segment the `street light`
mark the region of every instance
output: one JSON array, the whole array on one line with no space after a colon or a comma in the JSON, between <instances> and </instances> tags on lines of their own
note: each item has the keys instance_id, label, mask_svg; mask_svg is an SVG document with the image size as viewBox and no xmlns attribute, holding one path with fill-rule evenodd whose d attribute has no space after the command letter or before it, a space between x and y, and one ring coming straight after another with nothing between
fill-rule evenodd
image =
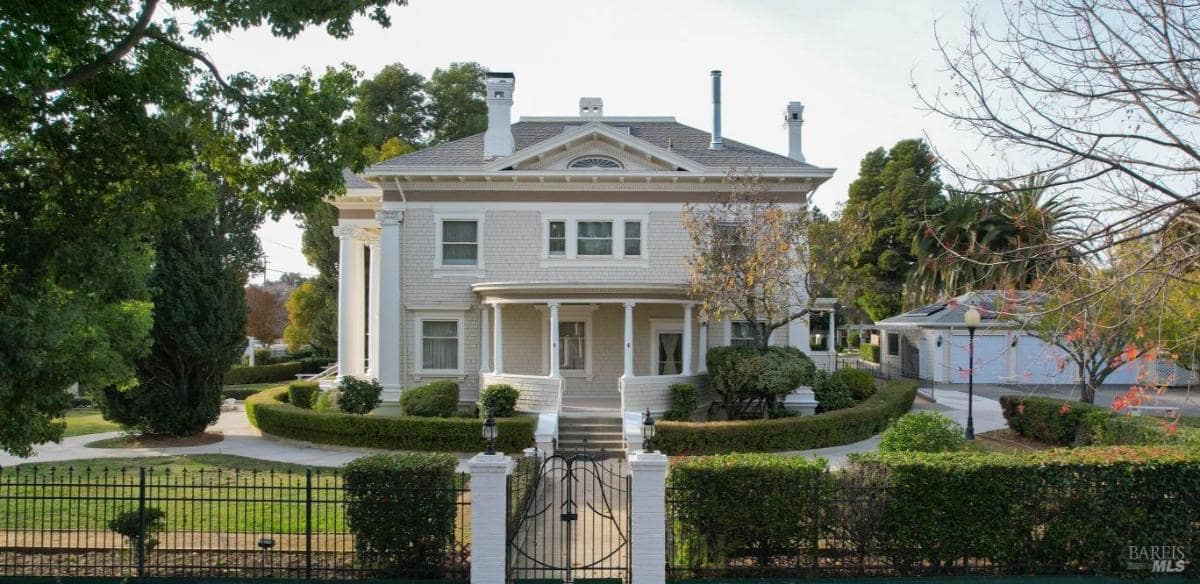
<instances>
[{"instance_id":1,"label":"street light","mask_svg":"<svg viewBox=\"0 0 1200 584\"><path fill-rule=\"evenodd\" d=\"M973 409L974 340L975 330L979 326L981 318L980 311L974 306L970 306L964 316L964 323L968 329L969 337L969 367L968 372L969 376L968 395L968 415L965 433L967 439L974 440Z\"/></svg>"},{"instance_id":2,"label":"street light","mask_svg":"<svg viewBox=\"0 0 1200 584\"><path fill-rule=\"evenodd\" d=\"M650 411L648 408L644 411L641 430L643 440L642 445L642 452L650 452L650 442L653 438L655 434L655 421L652 416Z\"/></svg>"},{"instance_id":3,"label":"street light","mask_svg":"<svg viewBox=\"0 0 1200 584\"><path fill-rule=\"evenodd\" d=\"M495 442L498 432L495 420L490 409L489 409L482 427L482 436L485 441L485 454L491 455L495 455Z\"/></svg>"}]
</instances>

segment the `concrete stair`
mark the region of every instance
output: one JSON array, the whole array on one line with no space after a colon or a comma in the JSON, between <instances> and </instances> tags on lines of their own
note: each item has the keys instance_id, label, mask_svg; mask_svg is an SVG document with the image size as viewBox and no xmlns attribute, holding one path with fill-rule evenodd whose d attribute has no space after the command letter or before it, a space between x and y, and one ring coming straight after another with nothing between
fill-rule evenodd
<instances>
[{"instance_id":1,"label":"concrete stair","mask_svg":"<svg viewBox=\"0 0 1200 584\"><path fill-rule=\"evenodd\" d=\"M559 419L559 431L557 452L564 454L583 453L620 457L624 456L623 424L618 412L605 411L590 413L586 415L565 415Z\"/></svg>"}]
</instances>

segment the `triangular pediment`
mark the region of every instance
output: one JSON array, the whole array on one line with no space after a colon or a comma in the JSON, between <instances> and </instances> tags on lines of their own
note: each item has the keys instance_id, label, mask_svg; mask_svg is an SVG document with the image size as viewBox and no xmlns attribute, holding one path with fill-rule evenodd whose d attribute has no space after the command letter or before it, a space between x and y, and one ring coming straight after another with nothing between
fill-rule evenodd
<instances>
[{"instance_id":1,"label":"triangular pediment","mask_svg":"<svg viewBox=\"0 0 1200 584\"><path fill-rule=\"evenodd\" d=\"M588 122L578 127L565 130L562 134L547 139L491 163L487 169L493 171L516 170L575 170L571 165L573 161L590 157L608 158L620 162L620 168L588 168L579 170L613 172L630 171L695 172L704 170L704 166L661 147L631 135L626 130L598 122Z\"/></svg>"}]
</instances>

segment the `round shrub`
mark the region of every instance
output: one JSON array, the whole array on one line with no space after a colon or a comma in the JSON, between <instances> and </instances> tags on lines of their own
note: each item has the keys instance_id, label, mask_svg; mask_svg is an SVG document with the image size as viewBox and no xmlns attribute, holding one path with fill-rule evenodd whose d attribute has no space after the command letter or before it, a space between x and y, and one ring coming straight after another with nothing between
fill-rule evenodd
<instances>
[{"instance_id":1,"label":"round shrub","mask_svg":"<svg viewBox=\"0 0 1200 584\"><path fill-rule=\"evenodd\" d=\"M288 402L295 406L304 409L312 409L317 395L321 391L318 382L302 381L304 382L293 382L288 385Z\"/></svg>"},{"instance_id":2,"label":"round shrub","mask_svg":"<svg viewBox=\"0 0 1200 584\"><path fill-rule=\"evenodd\" d=\"M857 332L850 332L847 336L847 342L849 346L857 348L860 344L861 340L860 334Z\"/></svg>"},{"instance_id":3,"label":"round shrub","mask_svg":"<svg viewBox=\"0 0 1200 584\"><path fill-rule=\"evenodd\" d=\"M786 395L800 386L808 383L815 369L811 360L796 348L773 346L762 352L753 347L743 346L724 346L711 348L707 353L710 387L721 399L730 417L734 419L743 418L756 406L764 406Z\"/></svg>"},{"instance_id":4,"label":"round shrub","mask_svg":"<svg viewBox=\"0 0 1200 584\"><path fill-rule=\"evenodd\" d=\"M868 372L855 369L842 369L831 374L842 381L848 387L855 402L861 402L875 393L876 388L873 376Z\"/></svg>"},{"instance_id":5,"label":"round shrub","mask_svg":"<svg viewBox=\"0 0 1200 584\"><path fill-rule=\"evenodd\" d=\"M820 412L830 412L854 406L855 402L848 387L841 379L824 372L820 371L815 373L812 387Z\"/></svg>"},{"instance_id":6,"label":"round shrub","mask_svg":"<svg viewBox=\"0 0 1200 584\"><path fill-rule=\"evenodd\" d=\"M312 409L317 412L325 413L328 412L339 412L339 402L340 392L334 388L320 393L315 402Z\"/></svg>"},{"instance_id":7,"label":"round shrub","mask_svg":"<svg viewBox=\"0 0 1200 584\"><path fill-rule=\"evenodd\" d=\"M486 387L481 394L480 405L481 415L485 416L490 412L493 417L512 417L515 413L515 407L519 397L519 390L507 384L493 384Z\"/></svg>"},{"instance_id":8,"label":"round shrub","mask_svg":"<svg viewBox=\"0 0 1200 584\"><path fill-rule=\"evenodd\" d=\"M948 452L962 450L966 444L963 427L940 412L911 412L899 418L882 434L880 450L884 452Z\"/></svg>"},{"instance_id":9,"label":"round shrub","mask_svg":"<svg viewBox=\"0 0 1200 584\"><path fill-rule=\"evenodd\" d=\"M669 409L663 414L663 419L675 421L686 421L690 420L698 405L698 393L696 387L692 384L688 383L672 384L668 389L670 395L671 405Z\"/></svg>"},{"instance_id":10,"label":"round shrub","mask_svg":"<svg viewBox=\"0 0 1200 584\"><path fill-rule=\"evenodd\" d=\"M459 397L459 388L456 382L445 380L440 380L406 390L401 397L400 404L405 415L421 417L453 417L457 413Z\"/></svg>"},{"instance_id":11,"label":"round shrub","mask_svg":"<svg viewBox=\"0 0 1200 584\"><path fill-rule=\"evenodd\" d=\"M342 378L338 388L339 396L339 406L342 412L353 414L367 414L379 406L382 387L377 381L346 376Z\"/></svg>"}]
</instances>

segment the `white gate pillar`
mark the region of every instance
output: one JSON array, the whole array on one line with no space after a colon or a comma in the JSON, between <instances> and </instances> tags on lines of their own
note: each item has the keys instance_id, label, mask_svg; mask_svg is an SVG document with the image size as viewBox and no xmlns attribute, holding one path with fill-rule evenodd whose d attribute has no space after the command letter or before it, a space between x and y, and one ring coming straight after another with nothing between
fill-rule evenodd
<instances>
[{"instance_id":1,"label":"white gate pillar","mask_svg":"<svg viewBox=\"0 0 1200 584\"><path fill-rule=\"evenodd\" d=\"M631 493L630 532L631 584L663 584L666 580L666 503L665 482L669 459L661 453L639 451L630 455Z\"/></svg>"},{"instance_id":2,"label":"white gate pillar","mask_svg":"<svg viewBox=\"0 0 1200 584\"><path fill-rule=\"evenodd\" d=\"M507 539L507 477L513 467L513 458L502 454L486 454L480 453L467 462L471 480L471 557L470 584L505 584L506 579Z\"/></svg>"}]
</instances>

